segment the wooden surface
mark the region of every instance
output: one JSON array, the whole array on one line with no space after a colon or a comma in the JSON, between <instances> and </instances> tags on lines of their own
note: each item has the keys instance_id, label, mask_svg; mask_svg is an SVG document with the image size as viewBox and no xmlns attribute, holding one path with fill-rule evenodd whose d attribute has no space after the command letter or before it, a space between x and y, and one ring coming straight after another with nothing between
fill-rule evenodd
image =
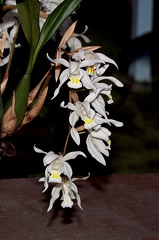
<instances>
[{"instance_id":1,"label":"wooden surface","mask_svg":"<svg viewBox=\"0 0 159 240\"><path fill-rule=\"evenodd\" d=\"M79 209L75 202L73 209L64 209L60 207L60 203L57 201L53 210L48 213L46 212L50 195L50 192L42 193L43 187L43 183L38 182L38 178L0 179L0 239L3 240L90 240L159 240L159 173L154 174L145 174L119 175L115 174L106 176L92 177L85 181L76 181L82 201L83 210Z\"/></svg>"}]
</instances>

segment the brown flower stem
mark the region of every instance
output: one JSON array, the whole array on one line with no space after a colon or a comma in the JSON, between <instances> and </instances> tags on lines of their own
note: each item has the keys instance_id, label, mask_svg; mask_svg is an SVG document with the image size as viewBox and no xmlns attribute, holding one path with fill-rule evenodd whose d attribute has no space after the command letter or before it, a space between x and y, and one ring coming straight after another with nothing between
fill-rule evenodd
<instances>
[{"instance_id":1,"label":"brown flower stem","mask_svg":"<svg viewBox=\"0 0 159 240\"><path fill-rule=\"evenodd\" d=\"M69 51L67 51L63 48L62 47L60 48L59 46L58 50L62 51L68 56L69 56L71 55L67 52Z\"/></svg>"},{"instance_id":2,"label":"brown flower stem","mask_svg":"<svg viewBox=\"0 0 159 240\"><path fill-rule=\"evenodd\" d=\"M70 134L71 127L69 125L69 129L65 143L64 149L63 152L63 157L66 153L66 150L69 138Z\"/></svg>"},{"instance_id":3,"label":"brown flower stem","mask_svg":"<svg viewBox=\"0 0 159 240\"><path fill-rule=\"evenodd\" d=\"M66 150L68 143L69 138L71 129L71 127L69 124L69 128L68 132L65 143L63 153L63 157L66 153ZM71 91L70 90L69 93L69 102L72 102L71 94L72 95Z\"/></svg>"}]
</instances>

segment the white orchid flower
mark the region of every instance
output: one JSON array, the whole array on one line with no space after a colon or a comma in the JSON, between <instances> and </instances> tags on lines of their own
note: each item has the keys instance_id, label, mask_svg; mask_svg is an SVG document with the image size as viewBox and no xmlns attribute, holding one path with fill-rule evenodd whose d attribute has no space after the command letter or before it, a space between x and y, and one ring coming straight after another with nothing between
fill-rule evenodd
<instances>
[{"instance_id":1,"label":"white orchid flower","mask_svg":"<svg viewBox=\"0 0 159 240\"><path fill-rule=\"evenodd\" d=\"M107 150L110 150L110 143L111 143L107 135L104 137L107 138L107 143L108 145L105 144L103 140L99 138L100 136L100 132L98 133L97 131L98 138L95 137L90 134L88 136L86 140L86 142L87 148L92 157L96 159L99 162L104 165L106 165L106 162L104 157L102 156L104 155L108 157L109 155L109 151Z\"/></svg>"},{"instance_id":2,"label":"white orchid flower","mask_svg":"<svg viewBox=\"0 0 159 240\"><path fill-rule=\"evenodd\" d=\"M54 11L57 6L62 2L61 0L57 0L53 1L49 0L50 1L44 0L39 1L41 2L41 11L45 12L48 16L52 11ZM40 30L41 30L46 20L46 18L39 17L39 22Z\"/></svg>"},{"instance_id":3,"label":"white orchid flower","mask_svg":"<svg viewBox=\"0 0 159 240\"><path fill-rule=\"evenodd\" d=\"M90 130L101 125L101 124L106 123L110 124L108 120L101 117L101 115L97 113L90 107L90 103L86 101L82 102L78 101L74 104L70 103L70 102L66 105L65 106L63 101L60 106L66 108L70 109L72 111L69 117L69 121L71 126L72 126L70 133L71 133L71 136L78 146L80 143L80 139L79 134L75 127L76 124L79 119L79 118L84 121L84 128L88 130Z\"/></svg>"},{"instance_id":4,"label":"white orchid flower","mask_svg":"<svg viewBox=\"0 0 159 240\"><path fill-rule=\"evenodd\" d=\"M49 183L54 182L59 183L62 181L61 176L61 174L63 174L67 176L69 180L72 176L72 169L70 165L65 161L69 160L74 159L79 155L86 157L86 156L83 152L79 151L71 152L65 155L66 156L56 154L52 151L48 152L48 153L38 148L34 145L34 150L39 153L42 153L46 155L43 160L44 167L45 166L47 166L45 170L45 177L39 179L39 181L43 181L44 183L44 188L43 192L46 191L49 185Z\"/></svg>"},{"instance_id":5,"label":"white orchid flower","mask_svg":"<svg viewBox=\"0 0 159 240\"><path fill-rule=\"evenodd\" d=\"M109 154L109 150L111 150L111 142L109 136L110 138L111 133L108 129L104 127L100 127L100 128L96 130L90 131L90 133L87 138L86 141L87 148L92 157L96 159L99 162L104 165L106 165L106 163L105 159L103 155L107 156L108 158Z\"/></svg>"},{"instance_id":6,"label":"white orchid flower","mask_svg":"<svg viewBox=\"0 0 159 240\"><path fill-rule=\"evenodd\" d=\"M106 118L107 118L105 108L105 101L103 97L103 95L105 95L109 98L108 99L107 103L109 104L113 103L112 95L111 94L112 88L112 84L109 85L104 82L102 82L100 81L107 80L111 81L116 84L115 85L119 87L123 87L123 85L117 78L110 76L102 76L92 79L93 83L96 88L96 91L92 90L91 89L89 95L85 98L85 102L86 101L90 102L96 111L100 114Z\"/></svg>"},{"instance_id":7,"label":"white orchid flower","mask_svg":"<svg viewBox=\"0 0 159 240\"><path fill-rule=\"evenodd\" d=\"M111 142L109 136L110 138L111 133L107 128L101 127L100 128L89 131L89 134L86 140L86 142L87 148L92 157L96 159L96 160L104 165L106 165L105 159L104 159L103 155L108 156L109 156L109 150L111 150ZM111 123L115 125L116 127L120 127L123 126L123 123L112 119L109 119L109 123Z\"/></svg>"},{"instance_id":8,"label":"white orchid flower","mask_svg":"<svg viewBox=\"0 0 159 240\"><path fill-rule=\"evenodd\" d=\"M96 112L103 116L103 117L107 119L107 115L110 113L106 112L105 107L105 100L102 95L107 95L109 99L107 102L109 103L109 104L113 102L113 100L111 94L112 87L111 85L106 87L106 83L105 85L104 83L102 88L102 83L97 89L95 93L93 90L90 90L90 92L86 98L85 97L84 101L87 101L92 105Z\"/></svg>"},{"instance_id":9,"label":"white orchid flower","mask_svg":"<svg viewBox=\"0 0 159 240\"><path fill-rule=\"evenodd\" d=\"M88 175L87 177L79 178L73 178L68 180L67 177L64 176L61 183L57 183L53 188L51 193L51 197L48 209L47 210L48 213L52 208L55 201L59 198L60 194L61 191L62 193L61 201L62 200L61 206L64 208L69 207L67 208L72 208L72 207L74 203L72 200L77 199L77 203L79 207L83 210L82 206L81 205L81 199L78 193L78 191L77 187L73 182L73 181L78 180L85 180L90 176Z\"/></svg>"},{"instance_id":10,"label":"white orchid flower","mask_svg":"<svg viewBox=\"0 0 159 240\"><path fill-rule=\"evenodd\" d=\"M88 26L86 25L85 24L85 28L83 32L81 33L74 33L73 35L68 41L66 45L65 47L64 45L64 49L67 45L70 49L70 52L72 52L77 49L82 48L82 43L79 38L83 38L81 39L87 43L90 43L91 41L88 37L84 35L87 30L88 30Z\"/></svg>"},{"instance_id":11,"label":"white orchid flower","mask_svg":"<svg viewBox=\"0 0 159 240\"><path fill-rule=\"evenodd\" d=\"M0 32L5 30L6 29L13 27L14 25L18 23L17 19L19 19L18 15L18 11L17 8L12 8L14 9L10 9L2 18L2 21L0 25ZM15 5L16 7L16 1L12 0L13 1L5 1L5 5Z\"/></svg>"},{"instance_id":12,"label":"white orchid flower","mask_svg":"<svg viewBox=\"0 0 159 240\"><path fill-rule=\"evenodd\" d=\"M56 9L58 5L62 2L64 1L62 0L41 0L41 7L43 11L47 14L49 14Z\"/></svg>"},{"instance_id":13,"label":"white orchid flower","mask_svg":"<svg viewBox=\"0 0 159 240\"><path fill-rule=\"evenodd\" d=\"M11 49L12 49L12 45L14 40L15 34L17 33L18 27L17 25L14 25L12 29L8 35L8 31L7 34L6 41L4 47L4 49L9 49L9 53L1 60L0 66L2 66L8 63L10 55ZM15 44L15 48L19 47L22 45L18 44Z\"/></svg>"},{"instance_id":14,"label":"white orchid flower","mask_svg":"<svg viewBox=\"0 0 159 240\"><path fill-rule=\"evenodd\" d=\"M10 10L7 14L6 13L2 19L2 23L0 25L0 43L1 41L2 36L3 38L3 34L6 29L8 29L6 37L5 46L4 44L4 49L9 49L9 53L6 54L8 55L4 57L1 61L0 66L2 66L8 63L10 55L10 52L12 48L12 43L13 45L14 38L17 33L19 25L18 20L17 21L18 17L17 10L15 11ZM15 44L14 48L22 46L19 44Z\"/></svg>"},{"instance_id":15,"label":"white orchid flower","mask_svg":"<svg viewBox=\"0 0 159 240\"><path fill-rule=\"evenodd\" d=\"M72 170L71 166L65 161L76 158L79 155L83 155L85 157L87 156L83 153L79 151L77 152L72 152L67 154L63 157L61 154L58 159L54 161L46 167L45 172L45 181L44 185L45 187L44 192L48 187L48 183L54 182L59 183L62 181L61 176L61 174L63 174L69 178L69 180L72 176ZM38 180L41 181L42 179Z\"/></svg>"},{"instance_id":16,"label":"white orchid flower","mask_svg":"<svg viewBox=\"0 0 159 240\"><path fill-rule=\"evenodd\" d=\"M71 166L66 162L60 162L60 160L56 160L54 161L46 167L45 172L45 177L40 178L39 181L40 182L44 182L44 190L41 192L44 192L48 189L49 183L61 183L62 181L61 174L65 174L68 178L71 178L73 173Z\"/></svg>"},{"instance_id":17,"label":"white orchid flower","mask_svg":"<svg viewBox=\"0 0 159 240\"><path fill-rule=\"evenodd\" d=\"M52 99L56 97L57 96L62 85L69 79L69 82L67 83L68 87L74 89L78 89L82 87L82 86L87 89L94 89L95 92L96 90L96 89L91 80L88 74L85 70L81 69L103 61L99 60L85 60L81 62L72 61L68 61L62 58L55 59L51 59L47 54L48 59L52 62L56 64L61 64L68 68L66 69L61 73L60 78L60 83L57 89L55 90L54 95L52 98Z\"/></svg>"},{"instance_id":18,"label":"white orchid flower","mask_svg":"<svg viewBox=\"0 0 159 240\"><path fill-rule=\"evenodd\" d=\"M65 0L41 0L41 10L46 13L45 14L49 16L57 7L60 4ZM70 26L72 23L72 19L70 15L63 23L60 27L58 32L60 36L63 36L66 31ZM39 17L41 18L39 18L39 22L40 30L41 30L46 20L46 18ZM56 41L56 35L55 33L52 37L53 40ZM75 13L74 11L72 14Z\"/></svg>"},{"instance_id":19,"label":"white orchid flower","mask_svg":"<svg viewBox=\"0 0 159 240\"><path fill-rule=\"evenodd\" d=\"M98 62L87 67L87 71L90 76L96 75L97 76L101 76L106 70L109 66L111 64L115 65L115 66L118 70L118 67L115 61L112 59L101 53L96 53L92 51L88 50L85 50L83 49L73 54L72 59L77 60L75 61L92 60L94 59L102 61L101 63L99 62Z\"/></svg>"}]
</instances>

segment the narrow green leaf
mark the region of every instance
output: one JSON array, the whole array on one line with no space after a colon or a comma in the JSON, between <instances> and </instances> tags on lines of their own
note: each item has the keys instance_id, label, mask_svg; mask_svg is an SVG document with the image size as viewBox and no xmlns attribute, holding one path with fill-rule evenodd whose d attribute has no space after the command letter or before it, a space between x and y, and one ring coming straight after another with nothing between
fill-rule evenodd
<instances>
[{"instance_id":1,"label":"narrow green leaf","mask_svg":"<svg viewBox=\"0 0 159 240\"><path fill-rule=\"evenodd\" d=\"M39 22L39 18L40 4L38 0L26 0L22 1L16 0L17 6L20 22L26 38L28 42L32 49L35 49L35 47L38 41L40 33Z\"/></svg>"},{"instance_id":2,"label":"narrow green leaf","mask_svg":"<svg viewBox=\"0 0 159 240\"><path fill-rule=\"evenodd\" d=\"M26 72L28 74L30 74L32 70L32 61L35 48L39 39L40 32L39 21L40 3L38 0L16 0L18 11L20 21L23 31L30 46L30 54L28 62L28 64Z\"/></svg>"},{"instance_id":3,"label":"narrow green leaf","mask_svg":"<svg viewBox=\"0 0 159 240\"><path fill-rule=\"evenodd\" d=\"M64 0L61 4L57 6L53 12L49 15L45 22L41 31L40 36L33 58L32 67L33 67L37 58L39 52L42 47L54 34L59 28L61 25L70 15L78 6L82 0Z\"/></svg>"},{"instance_id":4,"label":"narrow green leaf","mask_svg":"<svg viewBox=\"0 0 159 240\"><path fill-rule=\"evenodd\" d=\"M76 8L82 0L66 0L61 3L49 16L43 26L41 33L39 33L39 27L37 29L37 18L38 20L38 27L39 25L39 4L37 0L28 0L20 1L17 0L17 5L21 24L25 35L31 47L31 51L28 65L26 73L22 78L19 83L15 91L15 110L17 118L18 126L22 121L26 110L29 94L31 77L31 73L37 58L40 50L45 43L51 38L61 25L70 15Z\"/></svg>"},{"instance_id":5,"label":"narrow green leaf","mask_svg":"<svg viewBox=\"0 0 159 240\"><path fill-rule=\"evenodd\" d=\"M29 92L30 88L30 82L31 76L29 74L25 74L20 81L15 91L15 112L17 117L17 121L18 125L22 122L27 105Z\"/></svg>"}]
</instances>

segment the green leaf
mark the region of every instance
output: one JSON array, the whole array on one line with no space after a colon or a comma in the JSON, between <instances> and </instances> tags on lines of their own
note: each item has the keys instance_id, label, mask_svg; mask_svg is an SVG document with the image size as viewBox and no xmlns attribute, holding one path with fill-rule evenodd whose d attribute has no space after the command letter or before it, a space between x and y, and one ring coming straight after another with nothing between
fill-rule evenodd
<instances>
[{"instance_id":1,"label":"green leaf","mask_svg":"<svg viewBox=\"0 0 159 240\"><path fill-rule=\"evenodd\" d=\"M42 29L41 33L39 33L39 22L39 4L37 0L17 0L17 5L21 24L25 35L31 48L31 51L27 68L26 73L22 78L19 83L15 91L15 109L17 120L18 125L21 124L26 110L30 88L31 74L33 68L39 53L42 47L54 34L58 30L62 23L66 20L79 4L82 0L64 0L49 16L45 22Z\"/></svg>"},{"instance_id":2,"label":"green leaf","mask_svg":"<svg viewBox=\"0 0 159 240\"><path fill-rule=\"evenodd\" d=\"M26 0L20 1L22 0L16 0L17 6L20 22L21 25L26 38L30 46L30 52L27 69L25 73L30 74L32 70L32 61L35 48L39 39L40 32L39 21L40 3L38 0Z\"/></svg>"},{"instance_id":3,"label":"green leaf","mask_svg":"<svg viewBox=\"0 0 159 240\"><path fill-rule=\"evenodd\" d=\"M35 47L38 41L40 33L39 22L39 18L40 4L38 0L29 0L19 1L17 0L16 2L20 21L23 31L28 42L31 47L31 49L35 49Z\"/></svg>"},{"instance_id":4,"label":"green leaf","mask_svg":"<svg viewBox=\"0 0 159 240\"><path fill-rule=\"evenodd\" d=\"M19 125L22 121L26 110L28 99L29 92L30 88L30 78L31 78L30 74L25 74L21 79L15 91L15 111L17 119L17 124Z\"/></svg>"},{"instance_id":5,"label":"green leaf","mask_svg":"<svg viewBox=\"0 0 159 240\"><path fill-rule=\"evenodd\" d=\"M39 52L42 47L55 33L59 28L61 25L71 14L78 6L82 0L64 0L61 4L57 6L53 12L49 15L45 22L41 31L40 36L33 58L32 67L33 67L37 58Z\"/></svg>"}]
</instances>

